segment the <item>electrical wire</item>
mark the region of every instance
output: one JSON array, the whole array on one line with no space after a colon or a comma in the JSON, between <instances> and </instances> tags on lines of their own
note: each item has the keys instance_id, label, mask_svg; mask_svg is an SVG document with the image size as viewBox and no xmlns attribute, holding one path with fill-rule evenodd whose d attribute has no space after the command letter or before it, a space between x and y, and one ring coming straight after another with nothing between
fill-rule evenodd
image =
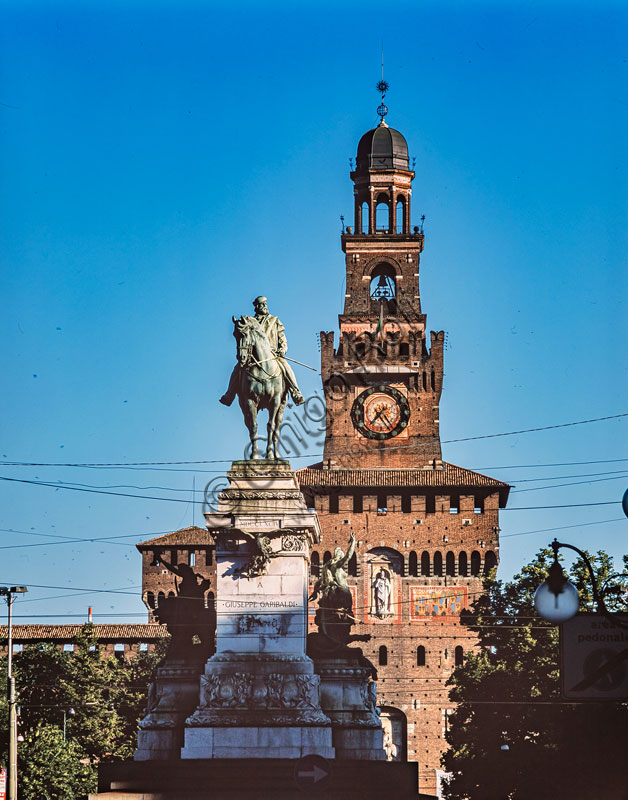
<instances>
[{"instance_id":1,"label":"electrical wire","mask_svg":"<svg viewBox=\"0 0 628 800\"><path fill-rule=\"evenodd\" d=\"M235 459L216 459L212 460L200 460L140 462L107 462L95 463L91 462L75 463L43 462L3 461L3 464L11 466L99 467L158 466L208 464L229 463ZM506 432L468 437L442 441L442 444L456 443L484 439L502 437L569 427L627 417L628 411L618 414L565 423ZM331 451L328 455L350 455L369 454L370 450ZM413 448L417 444L406 444L408 445L387 446L386 451ZM296 455L290 458L310 458L321 457L321 453Z\"/></svg>"},{"instance_id":2,"label":"electrical wire","mask_svg":"<svg viewBox=\"0 0 628 800\"><path fill-rule=\"evenodd\" d=\"M76 486L59 485L54 483L32 480L11 478L4 476L0 476L0 480L5 481L31 485L45 486L49 488L60 489L122 497L127 497L146 500L155 500L167 502L173 502L189 504L205 505L207 501L187 500L175 498L160 497L148 495L140 495L125 493L83 488ZM589 503L568 504L544 506L512 507L501 510L507 511L532 510L562 508L570 508L616 504L620 504L621 500L615 501L608 501Z\"/></svg>"}]
</instances>

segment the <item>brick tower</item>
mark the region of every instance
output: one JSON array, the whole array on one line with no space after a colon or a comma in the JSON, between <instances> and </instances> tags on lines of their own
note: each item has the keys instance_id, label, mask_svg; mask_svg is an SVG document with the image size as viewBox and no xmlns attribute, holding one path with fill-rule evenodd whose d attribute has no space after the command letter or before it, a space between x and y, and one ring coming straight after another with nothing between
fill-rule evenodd
<instances>
[{"instance_id":1,"label":"brick tower","mask_svg":"<svg viewBox=\"0 0 628 800\"><path fill-rule=\"evenodd\" d=\"M446 680L475 640L459 622L460 610L469 606L481 588L481 576L498 564L498 509L506 504L509 485L486 476L442 461L439 427L439 405L443 381L443 332L427 334L419 288L419 262L425 239L421 228L411 226L411 200L414 171L410 169L406 139L383 120L360 139L354 171L355 225L342 234L341 243L346 259L346 293L343 313L339 316L340 340L335 348L333 332L321 332L322 376L327 408L327 425L323 461L297 472L308 503L318 511L323 536L321 546L311 554L312 581L336 545L345 548L353 530L357 546L349 567L357 626L354 631L373 635L363 652L379 667L378 691L389 758L419 761L419 791L436 796L449 702Z\"/></svg>"}]
</instances>

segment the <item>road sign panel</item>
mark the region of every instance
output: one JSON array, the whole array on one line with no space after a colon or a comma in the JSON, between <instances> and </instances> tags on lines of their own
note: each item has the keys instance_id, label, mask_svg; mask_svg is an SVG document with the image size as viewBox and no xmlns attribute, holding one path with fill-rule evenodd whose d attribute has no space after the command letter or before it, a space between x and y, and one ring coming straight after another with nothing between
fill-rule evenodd
<instances>
[{"instance_id":1,"label":"road sign panel","mask_svg":"<svg viewBox=\"0 0 628 800\"><path fill-rule=\"evenodd\" d=\"M327 760L320 756L315 754L311 754L303 757L296 762L294 770L294 779L297 786L302 789L306 790L315 791L322 790L328 787L332 769L330 764Z\"/></svg>"},{"instance_id":2,"label":"road sign panel","mask_svg":"<svg viewBox=\"0 0 628 800\"><path fill-rule=\"evenodd\" d=\"M561 689L563 697L567 699L602 700L628 699L628 614L618 617L627 627L622 628L601 614L581 614L574 617L561 625L560 637L561 649Z\"/></svg>"}]
</instances>

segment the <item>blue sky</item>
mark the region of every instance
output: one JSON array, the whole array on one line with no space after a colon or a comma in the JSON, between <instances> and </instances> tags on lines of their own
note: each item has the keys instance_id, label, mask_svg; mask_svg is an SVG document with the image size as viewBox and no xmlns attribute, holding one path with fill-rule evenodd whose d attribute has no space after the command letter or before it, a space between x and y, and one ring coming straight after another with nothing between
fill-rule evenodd
<instances>
[{"instance_id":1,"label":"blue sky","mask_svg":"<svg viewBox=\"0 0 628 800\"><path fill-rule=\"evenodd\" d=\"M6 462L103 463L227 460L240 457L247 438L237 410L218 405L234 359L231 314L250 313L252 298L263 292L288 329L291 356L318 366L317 332L336 329L345 287L339 215L350 221L353 199L348 167L361 135L375 124L381 47L384 43L390 125L404 132L416 164L412 213L426 216L420 292L429 327L449 333L440 428L444 441L597 418L628 412L626 350L628 134L628 9L625 4L545 3L299 3L4 3L1 7L2 86L0 94L3 376L1 460ZM191 471L8 466L0 476L172 498L164 501L96 494L1 481L0 583L27 583L32 589L16 608L19 621L79 621L91 604L100 621L144 618L139 598L140 560L133 543L193 522L191 492L219 474L226 462L186 468ZM623 554L628 526L618 503L628 484L627 422L626 418L541 432L443 445L445 459L517 484L502 518L502 576L509 577L555 534L577 546ZM293 461L295 467L316 461L321 442L313 438ZM297 374L306 393L320 392L317 374L301 369ZM81 594L65 587L132 592ZM536 507L609 502L570 508ZM530 533L561 526L578 526L554 532Z\"/></svg>"}]
</instances>

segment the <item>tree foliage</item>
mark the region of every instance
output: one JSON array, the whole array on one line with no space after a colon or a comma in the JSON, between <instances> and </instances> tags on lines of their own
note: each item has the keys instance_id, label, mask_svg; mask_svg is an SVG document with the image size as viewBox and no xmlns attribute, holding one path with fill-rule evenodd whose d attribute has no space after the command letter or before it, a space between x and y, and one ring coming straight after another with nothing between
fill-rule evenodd
<instances>
[{"instance_id":1,"label":"tree foliage","mask_svg":"<svg viewBox=\"0 0 628 800\"><path fill-rule=\"evenodd\" d=\"M485 591L463 621L478 634L479 648L467 655L464 665L453 672L450 696L458 705L448 720L447 741L450 749L443 755L443 766L449 774L445 795L449 800L527 800L531 798L599 798L624 800L628 799L625 760L628 749L628 705L609 702L569 703L561 699L559 677L559 628L537 616L533 604L534 591L545 579L554 554L545 548L507 584L490 575L485 581ZM608 602L616 607L627 591L624 576L614 576L611 558L602 552L590 557L600 587L604 585ZM593 610L590 580L584 562L580 558L573 564L569 576L581 595L581 610Z\"/></svg>"},{"instance_id":2,"label":"tree foliage","mask_svg":"<svg viewBox=\"0 0 628 800\"><path fill-rule=\"evenodd\" d=\"M19 708L18 731L25 738L18 748L20 787L20 800L62 800L82 797L95 786L95 765L102 761L124 760L132 757L136 738L137 722L143 715L147 689L154 669L163 658L165 645L154 652L142 652L127 661L102 652L98 646L92 625L85 625L77 638L73 652L64 652L50 642L33 645L14 655L14 670ZM8 712L5 698L0 701L0 763L6 764L8 744L7 733ZM6 659L2 659L0 674L6 674ZM63 742L64 726L66 738Z\"/></svg>"}]
</instances>

